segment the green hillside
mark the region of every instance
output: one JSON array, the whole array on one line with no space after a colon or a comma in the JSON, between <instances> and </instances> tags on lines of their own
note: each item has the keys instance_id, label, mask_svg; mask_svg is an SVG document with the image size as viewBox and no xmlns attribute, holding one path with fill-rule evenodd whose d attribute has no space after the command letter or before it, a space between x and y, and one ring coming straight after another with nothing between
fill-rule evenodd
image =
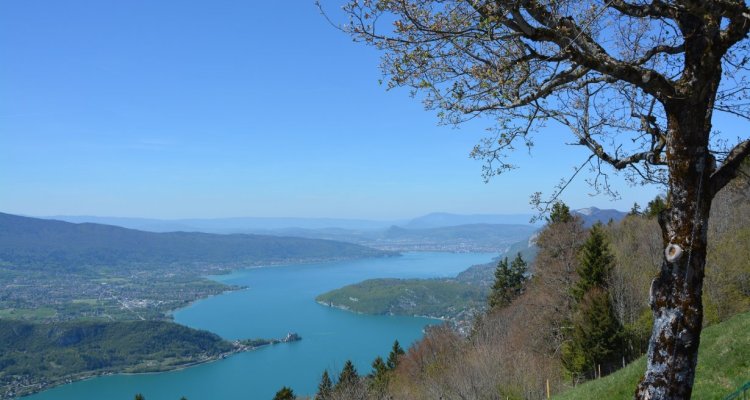
<instances>
[{"instance_id":1,"label":"green hillside","mask_svg":"<svg viewBox=\"0 0 750 400\"><path fill-rule=\"evenodd\" d=\"M142 372L166 370L186 365L212 360L241 349L212 333L193 329L170 322L160 321L92 322L69 322L49 324L40 324L16 321L0 320L0 342L3 346L0 356L0 399L10 398L69 381L111 372Z\"/></svg>"},{"instance_id":2,"label":"green hillside","mask_svg":"<svg viewBox=\"0 0 750 400\"><path fill-rule=\"evenodd\" d=\"M447 279L371 279L325 293L317 297L316 301L361 313L381 315L385 314L404 315L420 315L443 318L454 318L463 312L470 310L476 310L483 307L486 300L487 291L481 287Z\"/></svg>"},{"instance_id":3,"label":"green hillside","mask_svg":"<svg viewBox=\"0 0 750 400\"><path fill-rule=\"evenodd\" d=\"M702 334L694 389L692 398L697 400L722 399L750 380L750 313L745 313L736 316L722 323L706 328ZM623 369L609 376L581 385L552 398L559 400L631 399L637 384L645 369L645 358L641 357Z\"/></svg>"}]
</instances>

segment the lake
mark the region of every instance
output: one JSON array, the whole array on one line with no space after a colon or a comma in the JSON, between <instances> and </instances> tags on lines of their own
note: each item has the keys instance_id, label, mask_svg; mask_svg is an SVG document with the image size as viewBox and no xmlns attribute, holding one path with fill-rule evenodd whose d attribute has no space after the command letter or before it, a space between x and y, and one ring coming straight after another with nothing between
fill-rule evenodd
<instances>
[{"instance_id":1,"label":"lake","mask_svg":"<svg viewBox=\"0 0 750 400\"><path fill-rule=\"evenodd\" d=\"M211 278L230 284L246 286L245 290L230 292L199 301L174 313L175 321L185 325L214 332L227 339L250 338L279 338L296 331L303 339L298 342L279 344L235 355L222 360L177 371L161 373L105 376L57 387L28 397L23 400L132 400L136 393L141 393L149 400L178 400L182 395L192 400L272 399L275 392L283 386L291 386L297 395L313 395L323 370L328 369L333 378L337 376L346 360L351 358L360 374L368 374L375 356L387 357L393 341L397 339L405 348L419 338L425 326L441 322L433 319L413 317L361 315L316 304L314 298L319 294L349 284L372 278L427 278L453 276L472 265L489 262L497 254L481 253L438 253L416 252L397 257L247 269Z\"/></svg>"}]
</instances>

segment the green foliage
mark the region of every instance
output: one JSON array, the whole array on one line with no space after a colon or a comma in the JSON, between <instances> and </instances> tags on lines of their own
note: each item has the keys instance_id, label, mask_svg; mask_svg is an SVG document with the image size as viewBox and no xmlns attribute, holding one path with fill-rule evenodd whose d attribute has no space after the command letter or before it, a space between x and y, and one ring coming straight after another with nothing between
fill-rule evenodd
<instances>
[{"instance_id":1,"label":"green foliage","mask_svg":"<svg viewBox=\"0 0 750 400\"><path fill-rule=\"evenodd\" d=\"M508 265L508 259L505 258L499 262L495 271L495 282L492 287L488 300L488 304L491 309L498 307L505 307L515 298L522 293L527 277L527 264L523 259L519 252L510 265Z\"/></svg>"},{"instance_id":2,"label":"green foliage","mask_svg":"<svg viewBox=\"0 0 750 400\"><path fill-rule=\"evenodd\" d=\"M667 204L661 196L657 195L653 200L649 202L646 208L642 214L648 218L654 218L658 217L661 212L667 209Z\"/></svg>"},{"instance_id":3,"label":"green foliage","mask_svg":"<svg viewBox=\"0 0 750 400\"><path fill-rule=\"evenodd\" d=\"M284 386L276 393L273 399L274 400L293 400L297 398L291 388Z\"/></svg>"},{"instance_id":4,"label":"green foliage","mask_svg":"<svg viewBox=\"0 0 750 400\"><path fill-rule=\"evenodd\" d=\"M708 327L701 334L698 363L692 398L697 399L722 399L748 380L748 371L750 371L750 334L750 313L743 313L719 324ZM601 379L591 381L564 392L553 398L557 400L575 400L624 399L632 398L634 390L645 369L645 357L641 357L624 368Z\"/></svg>"},{"instance_id":5,"label":"green foliage","mask_svg":"<svg viewBox=\"0 0 750 400\"><path fill-rule=\"evenodd\" d=\"M393 344L392 348L387 360L386 365L389 370L393 370L399 365L400 359L405 353L404 349L399 344L398 340L395 340Z\"/></svg>"},{"instance_id":6,"label":"green foliage","mask_svg":"<svg viewBox=\"0 0 750 400\"><path fill-rule=\"evenodd\" d=\"M562 223L570 222L573 218L567 205L561 201L558 201L553 204L549 217L546 218L547 222L551 224Z\"/></svg>"},{"instance_id":7,"label":"green foliage","mask_svg":"<svg viewBox=\"0 0 750 400\"><path fill-rule=\"evenodd\" d=\"M452 317L468 310L483 308L486 301L487 289L481 286L450 279L371 279L355 284L346 286L320 295L315 300L326 305L331 305L362 313L378 315L422 315L436 317Z\"/></svg>"},{"instance_id":8,"label":"green foliage","mask_svg":"<svg viewBox=\"0 0 750 400\"><path fill-rule=\"evenodd\" d=\"M135 395L134 400L145 400L145 398L141 393Z\"/></svg>"},{"instance_id":9,"label":"green foliage","mask_svg":"<svg viewBox=\"0 0 750 400\"><path fill-rule=\"evenodd\" d=\"M570 339L562 349L562 360L566 369L575 376L580 376L584 375L595 376L600 364L604 373L608 373L620 362L624 351L622 327L613 312L608 293L600 288L595 288L588 291L579 303L572 319L573 328ZM589 374L585 374L588 370Z\"/></svg>"},{"instance_id":10,"label":"green foliage","mask_svg":"<svg viewBox=\"0 0 750 400\"><path fill-rule=\"evenodd\" d=\"M630 216L639 216L642 214L641 211L641 206L636 202L635 202L632 207L628 214Z\"/></svg>"},{"instance_id":11,"label":"green foliage","mask_svg":"<svg viewBox=\"0 0 750 400\"><path fill-rule=\"evenodd\" d=\"M561 351L561 359L566 370L575 377L581 377L585 375L595 376L600 365L604 368L604 374L608 372L623 355L625 350L623 329L614 312L607 289L610 272L614 264L614 257L610 252L608 239L602 225L598 223L590 228L589 236L580 250L576 269L578 280L571 289L575 302L575 307L571 320L572 329Z\"/></svg>"},{"instance_id":12,"label":"green foliage","mask_svg":"<svg viewBox=\"0 0 750 400\"><path fill-rule=\"evenodd\" d=\"M583 245L579 254L579 263L576 269L579 279L577 283L573 286L572 292L576 300L580 301L587 292L593 288L606 288L608 284L607 281L611 270L614 264L614 258L609 249L609 241L602 225L598 222L590 230L589 237Z\"/></svg>"},{"instance_id":13,"label":"green foliage","mask_svg":"<svg viewBox=\"0 0 750 400\"><path fill-rule=\"evenodd\" d=\"M108 372L146 372L172 369L178 366L209 360L234 350L234 346L212 333L193 329L170 322L162 321L86 322L71 322L47 324L39 324L17 321L0 320L0 341L3 345L3 350L0 354L0 388L7 387L18 377L33 382L61 383L72 377L81 377Z\"/></svg>"},{"instance_id":14,"label":"green foliage","mask_svg":"<svg viewBox=\"0 0 750 400\"><path fill-rule=\"evenodd\" d=\"M379 355L373 362L372 365L373 372L369 377L369 383L368 387L370 392L376 394L376 397L381 397L386 392L389 379L389 369L387 365Z\"/></svg>"},{"instance_id":15,"label":"green foliage","mask_svg":"<svg viewBox=\"0 0 750 400\"><path fill-rule=\"evenodd\" d=\"M647 351L648 343L650 337L653 324L653 314L650 309L645 308L638 319L631 323L623 324L623 338L627 351L627 355L631 357L635 357L639 356Z\"/></svg>"},{"instance_id":16,"label":"green foliage","mask_svg":"<svg viewBox=\"0 0 750 400\"><path fill-rule=\"evenodd\" d=\"M358 373L351 360L347 360L339 376L339 378L334 388L335 391L342 391L349 387L353 386L359 383L359 377Z\"/></svg>"},{"instance_id":17,"label":"green foliage","mask_svg":"<svg viewBox=\"0 0 750 400\"><path fill-rule=\"evenodd\" d=\"M710 244L706 270L706 294L704 298L704 304L706 311L705 319L709 324L724 320L737 313L750 310L750 245L750 227L744 227L736 231L725 234Z\"/></svg>"},{"instance_id":18,"label":"green foliage","mask_svg":"<svg viewBox=\"0 0 750 400\"><path fill-rule=\"evenodd\" d=\"M330 378L327 370L325 370L322 375L320 383L319 383L317 392L314 399L317 400L330 400L333 392L333 384Z\"/></svg>"}]
</instances>

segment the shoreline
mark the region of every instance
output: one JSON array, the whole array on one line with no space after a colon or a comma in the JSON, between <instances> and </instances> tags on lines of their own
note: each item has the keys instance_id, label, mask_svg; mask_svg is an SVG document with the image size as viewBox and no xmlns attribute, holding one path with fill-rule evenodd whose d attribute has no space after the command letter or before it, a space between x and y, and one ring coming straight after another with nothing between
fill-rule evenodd
<instances>
[{"instance_id":1,"label":"shoreline","mask_svg":"<svg viewBox=\"0 0 750 400\"><path fill-rule=\"evenodd\" d=\"M218 354L204 359L168 366L159 367L155 370L137 371L119 371L109 370L89 371L63 377L59 378L58 380L45 383L27 385L26 387L33 386L37 386L20 394L15 392L10 397L4 393L0 393L0 400L20 400L35 394L69 384L107 376L120 375L129 376L159 374L179 371L201 365L208 364L222 360L232 356L247 352L254 351L266 347L282 343L290 343L302 339L298 337L292 340L284 339L268 339L267 342L257 346L245 345L237 341L229 342L235 347L230 351Z\"/></svg>"},{"instance_id":2,"label":"shoreline","mask_svg":"<svg viewBox=\"0 0 750 400\"><path fill-rule=\"evenodd\" d=\"M401 257L404 255L399 252L386 252L391 254L384 254L379 256L369 257L337 257L326 259L302 261L303 262L286 261L275 263L265 263L256 265L252 265L238 268L229 268L222 273L206 275L203 275L202 278L219 283L227 287L222 292L194 299L181 306L174 309L170 310L163 315L170 320L176 322L174 319L174 313L192 306L196 302L205 300L232 292L246 290L250 288L249 286L233 286L217 278L244 271L266 268L274 268L297 265L307 265L331 262L339 262L353 260L358 260L372 258L380 258Z\"/></svg>"},{"instance_id":3,"label":"shoreline","mask_svg":"<svg viewBox=\"0 0 750 400\"><path fill-rule=\"evenodd\" d=\"M395 313L376 314L368 313L351 309L350 307L333 303L327 303L323 301L315 300L316 303L322 306L336 309L361 315L382 316L395 316L414 317L430 319L437 320L445 322L454 322L453 318L444 317L440 317L427 315L409 314L393 314Z\"/></svg>"}]
</instances>

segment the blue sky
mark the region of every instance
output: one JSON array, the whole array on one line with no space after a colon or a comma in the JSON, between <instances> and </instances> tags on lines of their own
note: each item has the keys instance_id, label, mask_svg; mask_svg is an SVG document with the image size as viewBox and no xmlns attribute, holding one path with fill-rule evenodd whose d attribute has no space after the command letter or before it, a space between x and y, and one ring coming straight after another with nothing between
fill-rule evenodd
<instances>
[{"instance_id":1,"label":"blue sky","mask_svg":"<svg viewBox=\"0 0 750 400\"><path fill-rule=\"evenodd\" d=\"M387 91L379 84L378 53L330 27L310 0L287 2L230 1L0 1L0 211L30 215L87 215L167 218L251 216L331 217L384 219L407 218L435 211L462 213L531 213L528 198L534 191L548 192L588 154L583 149L563 144L571 138L565 130L552 127L539 135L532 155L520 150L513 158L521 168L484 184L479 163L467 156L484 132L481 123L458 128L438 126L434 113L428 112L404 90ZM590 197L590 190L580 178L562 198L573 207L630 208L634 201L644 204L660 190L654 187L630 187L621 179L615 182L623 198L615 202L604 196ZM335 11L337 2L322 2Z\"/></svg>"}]
</instances>

